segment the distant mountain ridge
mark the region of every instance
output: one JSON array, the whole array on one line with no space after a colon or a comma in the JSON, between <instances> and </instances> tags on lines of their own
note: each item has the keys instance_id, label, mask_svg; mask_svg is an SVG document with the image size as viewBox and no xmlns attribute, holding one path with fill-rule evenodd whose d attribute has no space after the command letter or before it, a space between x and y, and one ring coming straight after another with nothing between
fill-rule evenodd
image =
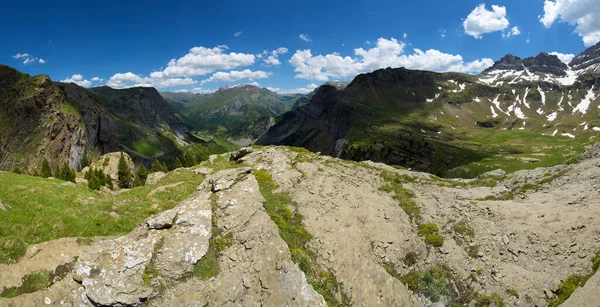
<instances>
[{"instance_id":1,"label":"distant mountain ridge","mask_svg":"<svg viewBox=\"0 0 600 307\"><path fill-rule=\"evenodd\" d=\"M0 169L9 169L17 168L30 172L39 168L44 158L56 165L68 164L72 168L79 167L85 154L89 157L124 149L138 158L148 160L165 155L179 155L178 146L184 146L195 140L178 111L172 107L152 88L136 88L117 90L106 87L86 89L71 83L52 82L49 77L42 75L31 77L7 66L0 66L0 121L2 128L0 134Z\"/></svg>"},{"instance_id":2,"label":"distant mountain ridge","mask_svg":"<svg viewBox=\"0 0 600 307\"><path fill-rule=\"evenodd\" d=\"M600 136L600 94L600 77L596 72L600 66L600 44L590 48L574 58L571 66L562 63L557 56L544 53L525 59L507 55L479 75L469 75L457 73L438 73L397 68L381 69L371 73L358 75L346 88L338 89L329 85L321 86L306 105L284 115L282 119L257 140L258 145L286 145L304 147L312 151L354 160L370 160L406 166L442 175L463 175L474 170L461 168L463 164L476 166L481 159L498 159L498 152L532 153L556 138L572 139L569 151L581 148L583 144ZM539 135L539 144L519 141L516 148L513 140L525 137L530 139ZM501 139L494 144L488 131L492 131ZM551 163L551 159L560 159L558 155L552 158L543 156L542 163ZM476 169L477 174L484 170Z\"/></svg>"}]
</instances>

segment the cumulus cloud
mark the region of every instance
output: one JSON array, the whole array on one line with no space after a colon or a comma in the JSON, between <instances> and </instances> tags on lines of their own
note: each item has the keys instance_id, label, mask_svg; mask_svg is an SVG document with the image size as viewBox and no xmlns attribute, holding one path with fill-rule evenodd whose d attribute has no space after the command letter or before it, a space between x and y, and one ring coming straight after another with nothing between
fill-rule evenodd
<instances>
[{"instance_id":1,"label":"cumulus cloud","mask_svg":"<svg viewBox=\"0 0 600 307\"><path fill-rule=\"evenodd\" d=\"M195 84L198 82L190 78L163 78L145 77L134 74L130 72L125 73L118 73L114 75L110 78L106 84L107 85L114 88L144 87L150 87L161 88L177 86L190 85Z\"/></svg>"},{"instance_id":2,"label":"cumulus cloud","mask_svg":"<svg viewBox=\"0 0 600 307\"><path fill-rule=\"evenodd\" d=\"M272 51L265 50L262 54L257 55L257 57L263 60L263 62L269 65L277 66L281 64L278 58L280 54L281 55L288 53L288 49L284 47L280 47Z\"/></svg>"},{"instance_id":3,"label":"cumulus cloud","mask_svg":"<svg viewBox=\"0 0 600 307\"><path fill-rule=\"evenodd\" d=\"M301 34L300 33L299 38L302 40L306 42L310 42L312 41L307 34Z\"/></svg>"},{"instance_id":4,"label":"cumulus cloud","mask_svg":"<svg viewBox=\"0 0 600 307\"><path fill-rule=\"evenodd\" d=\"M358 74L388 67L405 67L411 69L421 69L441 72L448 71L464 72L468 73L481 71L493 64L493 60L488 58L466 63L461 56L448 54L432 49L425 51L414 49L412 54L404 54L405 44L393 38L389 39L379 38L375 47L368 49L358 48L354 50L354 57L343 56L338 53L312 56L311 50L298 50L289 61L295 69L296 78L320 81L327 81L331 78L338 79L350 79Z\"/></svg>"},{"instance_id":5,"label":"cumulus cloud","mask_svg":"<svg viewBox=\"0 0 600 307\"><path fill-rule=\"evenodd\" d=\"M85 87L89 87L91 86L93 82L97 82L101 80L100 78L96 77L95 77L90 80L84 79L83 75L79 74L74 74L70 77L65 79L60 81L60 82L69 83L74 83L80 86Z\"/></svg>"},{"instance_id":6,"label":"cumulus cloud","mask_svg":"<svg viewBox=\"0 0 600 307\"><path fill-rule=\"evenodd\" d=\"M18 53L12 57L15 59L25 58L29 57L29 54L27 53L22 53L24 54Z\"/></svg>"},{"instance_id":7,"label":"cumulus cloud","mask_svg":"<svg viewBox=\"0 0 600 307\"><path fill-rule=\"evenodd\" d=\"M508 31L502 33L502 36L505 38L509 38L513 36L517 36L521 34L521 33L517 26L513 27Z\"/></svg>"},{"instance_id":8,"label":"cumulus cloud","mask_svg":"<svg viewBox=\"0 0 600 307\"><path fill-rule=\"evenodd\" d=\"M275 92L281 94L307 94L311 92L318 87L318 86L319 85L313 83L309 84L305 87L283 90L279 88L275 88L269 87L267 89L273 92Z\"/></svg>"},{"instance_id":9,"label":"cumulus cloud","mask_svg":"<svg viewBox=\"0 0 600 307\"><path fill-rule=\"evenodd\" d=\"M198 88L192 88L191 92L193 93L200 94L211 94L217 91L215 90L217 89L204 89L200 87L196 87Z\"/></svg>"},{"instance_id":10,"label":"cumulus cloud","mask_svg":"<svg viewBox=\"0 0 600 307\"><path fill-rule=\"evenodd\" d=\"M478 39L481 39L483 34L505 30L510 24L506 16L506 7L496 5L492 5L492 10L488 11L485 6L485 4L480 4L471 12L463 22L465 33Z\"/></svg>"},{"instance_id":11,"label":"cumulus cloud","mask_svg":"<svg viewBox=\"0 0 600 307\"><path fill-rule=\"evenodd\" d=\"M574 54L565 54L556 52L552 52L548 54L555 55L564 63L567 64L569 64L571 61L575 56Z\"/></svg>"},{"instance_id":12,"label":"cumulus cloud","mask_svg":"<svg viewBox=\"0 0 600 307\"><path fill-rule=\"evenodd\" d=\"M90 80L94 82L97 81L102 81L104 80L98 77L94 77Z\"/></svg>"},{"instance_id":13,"label":"cumulus cloud","mask_svg":"<svg viewBox=\"0 0 600 307\"><path fill-rule=\"evenodd\" d=\"M255 56L252 54L237 53L233 52L229 53L224 52L229 48L226 46L218 46L213 48L199 47L191 48L186 55L178 59L172 59L164 70L151 73L150 77L157 79L162 79L170 77L189 77L205 75L213 72L219 70L233 69L238 67L249 66L255 63Z\"/></svg>"},{"instance_id":14,"label":"cumulus cloud","mask_svg":"<svg viewBox=\"0 0 600 307\"><path fill-rule=\"evenodd\" d=\"M244 79L262 79L267 78L272 74L264 71L252 71L247 69L242 71L218 72L214 73L211 77L207 79L202 81L202 84L209 82L233 82Z\"/></svg>"},{"instance_id":15,"label":"cumulus cloud","mask_svg":"<svg viewBox=\"0 0 600 307\"><path fill-rule=\"evenodd\" d=\"M47 63L46 62L44 59L40 58L38 61L38 63L43 64Z\"/></svg>"},{"instance_id":16,"label":"cumulus cloud","mask_svg":"<svg viewBox=\"0 0 600 307\"><path fill-rule=\"evenodd\" d=\"M600 2L596 0L546 0L544 3L544 15L540 17L540 22L548 28L558 20L572 25L576 25L575 32L583 38L584 46L589 47L600 41Z\"/></svg>"}]
</instances>

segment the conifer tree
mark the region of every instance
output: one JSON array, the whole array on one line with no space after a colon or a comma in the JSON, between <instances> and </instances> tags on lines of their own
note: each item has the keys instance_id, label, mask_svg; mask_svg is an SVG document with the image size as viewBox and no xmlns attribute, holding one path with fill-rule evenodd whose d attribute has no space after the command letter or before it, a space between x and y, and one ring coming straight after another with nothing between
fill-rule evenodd
<instances>
[{"instance_id":1,"label":"conifer tree","mask_svg":"<svg viewBox=\"0 0 600 307\"><path fill-rule=\"evenodd\" d=\"M52 171L49 163L47 159L45 157L42 163L41 176L41 177L46 178L51 177L52 175Z\"/></svg>"},{"instance_id":2,"label":"conifer tree","mask_svg":"<svg viewBox=\"0 0 600 307\"><path fill-rule=\"evenodd\" d=\"M177 157L176 157L174 161L174 167L175 169L180 168L184 167L183 166L183 164L181 160Z\"/></svg>"},{"instance_id":3,"label":"conifer tree","mask_svg":"<svg viewBox=\"0 0 600 307\"><path fill-rule=\"evenodd\" d=\"M119 161L118 168L118 179L119 187L122 188L130 188L131 186L132 178L131 171L124 157L124 155L122 151L121 154Z\"/></svg>"}]
</instances>

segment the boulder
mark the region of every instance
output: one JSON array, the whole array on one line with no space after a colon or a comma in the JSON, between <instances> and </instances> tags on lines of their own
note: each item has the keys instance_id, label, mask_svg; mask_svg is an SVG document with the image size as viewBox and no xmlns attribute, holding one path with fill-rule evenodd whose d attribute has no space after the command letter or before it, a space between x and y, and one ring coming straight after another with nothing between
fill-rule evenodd
<instances>
[{"instance_id":1,"label":"boulder","mask_svg":"<svg viewBox=\"0 0 600 307\"><path fill-rule=\"evenodd\" d=\"M121 152L114 152L103 155L99 158L90 165L90 168L102 170L105 174L108 174L111 178L115 187L118 187L118 166L121 155ZM132 181L135 176L134 169L135 171L135 165L132 159L127 153L122 153L128 165L131 172ZM133 182L130 184L133 185Z\"/></svg>"},{"instance_id":2,"label":"boulder","mask_svg":"<svg viewBox=\"0 0 600 307\"><path fill-rule=\"evenodd\" d=\"M155 184L161 179L167 175L163 172L156 172L154 173L149 174L146 180L146 185L150 185Z\"/></svg>"}]
</instances>

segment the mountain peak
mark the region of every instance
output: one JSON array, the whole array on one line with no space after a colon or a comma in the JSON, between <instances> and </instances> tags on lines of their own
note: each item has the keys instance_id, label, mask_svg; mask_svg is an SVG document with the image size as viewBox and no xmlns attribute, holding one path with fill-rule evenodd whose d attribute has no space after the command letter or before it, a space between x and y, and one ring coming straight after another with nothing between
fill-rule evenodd
<instances>
[{"instance_id":1,"label":"mountain peak","mask_svg":"<svg viewBox=\"0 0 600 307\"><path fill-rule=\"evenodd\" d=\"M504 70L510 71L508 70L520 71L524 70L523 62L520 57L514 56L510 54L507 54L498 61L495 62L494 65L488 68L481 73L486 74L493 71Z\"/></svg>"},{"instance_id":2,"label":"mountain peak","mask_svg":"<svg viewBox=\"0 0 600 307\"><path fill-rule=\"evenodd\" d=\"M571 61L569 65L575 70L582 70L590 68L591 66L598 67L600 66L600 41L598 43L590 47L583 52L577 56Z\"/></svg>"}]
</instances>

